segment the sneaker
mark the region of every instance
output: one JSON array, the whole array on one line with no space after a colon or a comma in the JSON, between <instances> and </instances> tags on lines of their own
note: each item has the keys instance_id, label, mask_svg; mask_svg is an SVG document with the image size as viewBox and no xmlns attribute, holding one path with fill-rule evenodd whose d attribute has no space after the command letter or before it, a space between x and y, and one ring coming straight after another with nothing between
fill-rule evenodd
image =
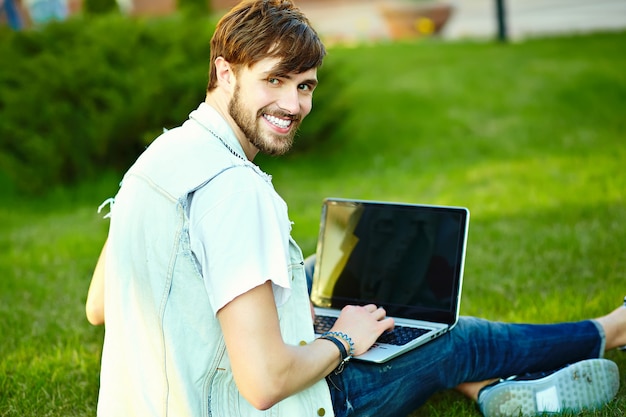
<instances>
[{"instance_id":1,"label":"sneaker","mask_svg":"<svg viewBox=\"0 0 626 417\"><path fill-rule=\"evenodd\" d=\"M513 377L506 380L501 380L482 389L478 397L478 406L485 417L530 416L542 413L554 413L566 411L578 412L583 409L594 409L602 407L614 398L619 388L619 378L618 367L614 362L604 359L591 359L575 363L550 373L537 374Z\"/></svg>"}]
</instances>

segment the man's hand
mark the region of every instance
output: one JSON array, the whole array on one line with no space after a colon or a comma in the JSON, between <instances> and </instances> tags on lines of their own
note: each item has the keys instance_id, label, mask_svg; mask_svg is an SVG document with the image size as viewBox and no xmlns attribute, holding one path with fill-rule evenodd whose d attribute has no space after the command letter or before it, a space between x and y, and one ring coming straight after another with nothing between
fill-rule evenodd
<instances>
[{"instance_id":1,"label":"man's hand","mask_svg":"<svg viewBox=\"0 0 626 417\"><path fill-rule=\"evenodd\" d=\"M331 331L337 331L345 333L351 338L354 343L354 355L357 356L366 352L375 342L382 333L388 330L392 330L394 326L394 322L392 318L388 318L384 309L373 304L362 306L347 306L343 308Z\"/></svg>"}]
</instances>

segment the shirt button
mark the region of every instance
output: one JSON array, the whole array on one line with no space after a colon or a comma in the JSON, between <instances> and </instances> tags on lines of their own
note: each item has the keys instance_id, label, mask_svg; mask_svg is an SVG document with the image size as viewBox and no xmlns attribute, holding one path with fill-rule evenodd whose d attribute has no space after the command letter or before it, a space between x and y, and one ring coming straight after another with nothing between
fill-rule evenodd
<instances>
[{"instance_id":1,"label":"shirt button","mask_svg":"<svg viewBox=\"0 0 626 417\"><path fill-rule=\"evenodd\" d=\"M306 341L300 341L299 344L300 346L304 346L308 344L307 343Z\"/></svg>"},{"instance_id":2,"label":"shirt button","mask_svg":"<svg viewBox=\"0 0 626 417\"><path fill-rule=\"evenodd\" d=\"M319 408L317 412L318 416L325 416L325 409L323 408Z\"/></svg>"}]
</instances>

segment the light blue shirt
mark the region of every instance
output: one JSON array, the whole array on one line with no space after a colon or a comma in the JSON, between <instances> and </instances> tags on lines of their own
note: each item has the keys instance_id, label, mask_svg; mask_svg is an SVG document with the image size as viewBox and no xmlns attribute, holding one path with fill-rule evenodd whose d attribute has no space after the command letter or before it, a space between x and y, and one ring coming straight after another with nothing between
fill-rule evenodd
<instances>
[{"instance_id":1,"label":"light blue shirt","mask_svg":"<svg viewBox=\"0 0 626 417\"><path fill-rule=\"evenodd\" d=\"M202 254L193 253L190 241L189 222L190 202L196 190L214 189L221 205L230 201L223 193L225 179L253 184L262 207L260 222L270 225L273 241L281 242L278 248L255 247L272 259L270 276L259 273L259 278L273 280L276 294L282 294L277 305L284 342L294 345L311 342L314 338L301 250L289 236L291 228L286 206L271 184L271 179L255 165L241 157L243 153L232 130L214 109L203 103L181 127L170 130L155 140L125 175L112 209L105 270L105 331L98 416L306 416L333 415L329 389L324 379L311 387L282 401L267 411L256 410L240 395L233 378L216 312L231 295L229 282L239 280L236 274L257 269L229 236L215 236L227 251L218 253L223 262L219 268L203 271L217 255L206 235L200 238L200 245L206 249ZM226 206L218 211L226 221L230 212ZM258 228L250 239L263 239ZM245 291L249 284L244 283L234 292ZM213 213L210 208L201 208L200 213ZM201 204L211 204L205 195ZM199 257L207 258L201 263Z\"/></svg>"}]
</instances>

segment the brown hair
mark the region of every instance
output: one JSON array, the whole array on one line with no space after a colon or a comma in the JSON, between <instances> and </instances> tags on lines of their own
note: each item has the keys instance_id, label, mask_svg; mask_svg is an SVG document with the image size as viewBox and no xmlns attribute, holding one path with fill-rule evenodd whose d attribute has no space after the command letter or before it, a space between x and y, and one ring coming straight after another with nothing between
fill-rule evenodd
<instances>
[{"instance_id":1,"label":"brown hair","mask_svg":"<svg viewBox=\"0 0 626 417\"><path fill-rule=\"evenodd\" d=\"M250 67L264 58L277 57L282 60L276 70L280 73L301 73L320 66L326 53L325 47L305 16L290 0L246 0L237 5L219 21L211 41L211 50L208 92L216 87L215 60L220 56L233 65L235 71L243 65Z\"/></svg>"}]
</instances>

